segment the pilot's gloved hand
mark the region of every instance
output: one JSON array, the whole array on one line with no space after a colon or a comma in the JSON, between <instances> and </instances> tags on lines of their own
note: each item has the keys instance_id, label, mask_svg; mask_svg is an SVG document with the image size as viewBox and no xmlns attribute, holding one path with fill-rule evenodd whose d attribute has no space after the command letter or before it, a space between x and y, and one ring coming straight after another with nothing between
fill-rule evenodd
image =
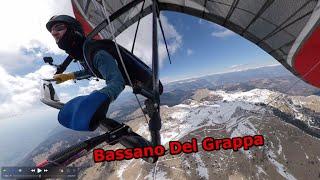
<instances>
[{"instance_id":1,"label":"pilot's gloved hand","mask_svg":"<svg viewBox=\"0 0 320 180\"><path fill-rule=\"evenodd\" d=\"M68 80L76 79L75 78L75 77L74 73L70 73L66 74L57 74L52 77L56 80L56 83L59 84Z\"/></svg>"}]
</instances>

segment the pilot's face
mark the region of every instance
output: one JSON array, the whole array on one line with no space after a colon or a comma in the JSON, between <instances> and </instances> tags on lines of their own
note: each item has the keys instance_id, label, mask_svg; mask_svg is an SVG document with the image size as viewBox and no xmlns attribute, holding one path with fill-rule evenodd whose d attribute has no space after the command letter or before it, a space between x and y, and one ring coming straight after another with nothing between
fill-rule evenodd
<instances>
[{"instance_id":1,"label":"pilot's face","mask_svg":"<svg viewBox=\"0 0 320 180\"><path fill-rule=\"evenodd\" d=\"M57 44L59 41L63 36L66 32L67 31L67 27L66 24L62 23L57 23L53 25L50 31L51 34L54 38Z\"/></svg>"}]
</instances>

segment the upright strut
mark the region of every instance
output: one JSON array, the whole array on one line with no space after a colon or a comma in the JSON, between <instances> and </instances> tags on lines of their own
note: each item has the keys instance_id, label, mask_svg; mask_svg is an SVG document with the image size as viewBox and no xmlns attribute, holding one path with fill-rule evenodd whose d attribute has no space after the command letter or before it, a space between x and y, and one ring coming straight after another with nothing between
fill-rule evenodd
<instances>
[{"instance_id":1,"label":"upright strut","mask_svg":"<svg viewBox=\"0 0 320 180\"><path fill-rule=\"evenodd\" d=\"M152 24L153 22L152 45L152 63L153 83L153 90L154 98L152 99L153 103L152 107L154 110L151 116L149 117L151 118L149 122L149 128L151 135L151 140L154 146L155 145L160 145L161 143L161 139L160 132L159 132L161 128L160 107L160 103L159 86L159 75L158 48L157 25L158 16L157 15L157 1L153 0L153 6L152 4L153 14L153 19Z\"/></svg>"}]
</instances>

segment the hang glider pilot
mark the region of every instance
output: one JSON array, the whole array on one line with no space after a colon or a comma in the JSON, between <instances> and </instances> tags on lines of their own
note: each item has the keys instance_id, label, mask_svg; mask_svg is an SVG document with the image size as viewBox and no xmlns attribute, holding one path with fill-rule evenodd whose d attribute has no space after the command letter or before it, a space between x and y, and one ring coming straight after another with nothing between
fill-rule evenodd
<instances>
[{"instance_id":1,"label":"hang glider pilot","mask_svg":"<svg viewBox=\"0 0 320 180\"><path fill-rule=\"evenodd\" d=\"M86 38L80 23L73 17L66 15L58 15L51 18L45 26L54 38L59 48L63 50L74 59L80 62L84 69L84 70L68 73L54 75L54 79L59 83L73 79L78 79L82 77L86 77L95 76L106 81L106 86L99 90L95 90L90 94L86 96L80 96L73 99L66 103L60 111L58 115L58 119L59 123L68 128L80 131L93 131L98 127L100 119L104 119L110 103L114 101L124 89L125 85L129 85L117 51L114 42L110 40L91 40L86 43L85 52L83 52L83 48ZM135 56L120 46L119 46L123 60L126 65L126 68L133 84L143 84L148 87L152 86L151 69Z\"/></svg>"}]
</instances>

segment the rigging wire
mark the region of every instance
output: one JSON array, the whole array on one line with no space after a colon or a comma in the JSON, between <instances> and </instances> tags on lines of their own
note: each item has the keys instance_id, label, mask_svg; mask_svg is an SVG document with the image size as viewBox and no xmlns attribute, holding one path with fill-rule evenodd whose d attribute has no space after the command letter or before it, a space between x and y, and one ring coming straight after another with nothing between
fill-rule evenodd
<instances>
[{"instance_id":1,"label":"rigging wire","mask_svg":"<svg viewBox=\"0 0 320 180\"><path fill-rule=\"evenodd\" d=\"M78 60L77 63L76 63L79 69L79 70L83 70L83 67L82 69Z\"/></svg>"},{"instance_id":2,"label":"rigging wire","mask_svg":"<svg viewBox=\"0 0 320 180\"><path fill-rule=\"evenodd\" d=\"M172 64L169 51L168 48L166 39L162 24L160 17L160 11L158 5L158 1L156 0L156 6L157 14L159 25L161 30L165 45L168 57L170 64Z\"/></svg>"},{"instance_id":3,"label":"rigging wire","mask_svg":"<svg viewBox=\"0 0 320 180\"><path fill-rule=\"evenodd\" d=\"M163 28L162 23L160 16L160 11L158 7L159 6L156 6L157 10L157 14L158 20L164 41L167 53L170 64L172 64L171 58L170 55L168 48L167 42ZM136 39L137 34L140 23L142 17L143 7L144 9L145 0L143 2L142 8L141 8L138 21L135 33L132 47L131 52L132 53L133 53L135 45Z\"/></svg>"},{"instance_id":4,"label":"rigging wire","mask_svg":"<svg viewBox=\"0 0 320 180\"><path fill-rule=\"evenodd\" d=\"M128 73L125 65L120 51L117 43L116 38L114 34L115 29L113 23L112 24L108 15L106 15L109 25L110 30L112 37L112 39L114 39L117 52L120 58L121 63L124 69L126 75L128 79L129 83L132 86L130 87L134 87L130 77ZM143 110L141 103L136 94L134 94L136 99L143 114L145 118L146 123L148 123L148 120Z\"/></svg>"},{"instance_id":5,"label":"rigging wire","mask_svg":"<svg viewBox=\"0 0 320 180\"><path fill-rule=\"evenodd\" d=\"M171 58L170 55L168 48L167 42L165 36L162 24L159 15L158 18L159 23L163 38L165 43L166 51L167 51L168 57L170 64L172 64Z\"/></svg>"},{"instance_id":6,"label":"rigging wire","mask_svg":"<svg viewBox=\"0 0 320 180\"><path fill-rule=\"evenodd\" d=\"M145 2L145 0L143 2L142 8L141 8L138 21L135 33L132 47L131 52L132 53L133 53L135 45L137 34L140 23L140 22L142 15L143 10Z\"/></svg>"}]
</instances>

